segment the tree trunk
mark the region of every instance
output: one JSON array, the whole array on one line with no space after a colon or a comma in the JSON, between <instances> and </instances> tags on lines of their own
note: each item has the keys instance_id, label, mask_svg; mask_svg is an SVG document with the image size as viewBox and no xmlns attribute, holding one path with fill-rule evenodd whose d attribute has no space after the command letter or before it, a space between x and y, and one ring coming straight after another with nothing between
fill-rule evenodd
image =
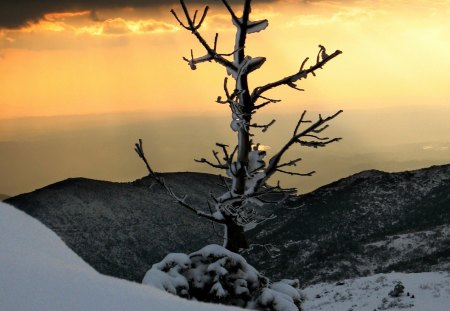
<instances>
[{"instance_id":1,"label":"tree trunk","mask_svg":"<svg viewBox=\"0 0 450 311\"><path fill-rule=\"evenodd\" d=\"M240 226L236 224L235 224L231 219L226 222L225 227L226 225L226 241L225 248L233 252L238 253L242 249L247 249L249 246L247 239L244 232L243 227Z\"/></svg>"}]
</instances>

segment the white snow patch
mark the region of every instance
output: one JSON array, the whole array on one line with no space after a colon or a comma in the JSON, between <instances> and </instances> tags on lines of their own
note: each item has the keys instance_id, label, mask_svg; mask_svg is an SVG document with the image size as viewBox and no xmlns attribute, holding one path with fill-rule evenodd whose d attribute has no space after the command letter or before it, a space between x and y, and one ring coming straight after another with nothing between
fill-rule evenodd
<instances>
[{"instance_id":1,"label":"white snow patch","mask_svg":"<svg viewBox=\"0 0 450 311\"><path fill-rule=\"evenodd\" d=\"M380 274L362 278L345 280L342 285L325 283L317 284L306 288L302 291L306 295L306 299L303 305L305 311L320 310L333 311L366 310L370 311L374 310L378 310L439 311L450 311L450 276L448 272L404 273L394 273ZM404 287L404 293L399 297L390 297L389 292L393 290L398 281L402 283Z\"/></svg>"},{"instance_id":2,"label":"white snow patch","mask_svg":"<svg viewBox=\"0 0 450 311\"><path fill-rule=\"evenodd\" d=\"M136 310L149 311L195 311L210 310L221 311L242 309L185 300L148 286L102 275L97 272L66 246L59 237L39 222L22 212L7 204L0 203L0 311L78 311L132 311Z\"/></svg>"}]
</instances>

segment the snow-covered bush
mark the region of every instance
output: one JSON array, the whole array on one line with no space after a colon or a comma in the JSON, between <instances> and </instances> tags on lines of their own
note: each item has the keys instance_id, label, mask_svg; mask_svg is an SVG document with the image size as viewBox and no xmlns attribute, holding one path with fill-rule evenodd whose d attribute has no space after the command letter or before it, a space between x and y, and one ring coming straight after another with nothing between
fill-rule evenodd
<instances>
[{"instance_id":1,"label":"snow-covered bush","mask_svg":"<svg viewBox=\"0 0 450 311\"><path fill-rule=\"evenodd\" d=\"M167 255L162 261L152 266L143 279L143 283L185 298L237 306L256 310L279 311L301 311L301 298L298 280L287 280L271 283L254 268L241 256L217 245L209 245L189 255L176 253Z\"/></svg>"}]
</instances>

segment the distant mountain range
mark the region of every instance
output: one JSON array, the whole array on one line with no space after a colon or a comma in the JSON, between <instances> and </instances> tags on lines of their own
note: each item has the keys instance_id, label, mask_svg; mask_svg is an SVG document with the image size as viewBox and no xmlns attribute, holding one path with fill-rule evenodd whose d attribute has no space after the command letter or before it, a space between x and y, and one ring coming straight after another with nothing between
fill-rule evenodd
<instances>
[{"instance_id":1,"label":"distant mountain range","mask_svg":"<svg viewBox=\"0 0 450 311\"><path fill-rule=\"evenodd\" d=\"M319 282L391 271L416 271L450 270L450 164L412 171L389 173L374 170L366 171L344 178L310 193L292 198L282 206L266 206L264 210L274 213L277 217L260 225L247 233L253 246L243 254L252 264L272 278L299 278L304 285ZM117 183L79 178L69 179L32 192L11 198L6 201L40 220L59 235L70 247L99 272L140 282L147 269L170 252L191 252L209 243L221 243L221 227L215 227L176 205L163 189L148 176L131 183ZM188 200L197 206L204 207L210 191L217 195L223 191L219 178L214 175L195 173L167 173L162 175L177 194L189 194Z\"/></svg>"}]
</instances>

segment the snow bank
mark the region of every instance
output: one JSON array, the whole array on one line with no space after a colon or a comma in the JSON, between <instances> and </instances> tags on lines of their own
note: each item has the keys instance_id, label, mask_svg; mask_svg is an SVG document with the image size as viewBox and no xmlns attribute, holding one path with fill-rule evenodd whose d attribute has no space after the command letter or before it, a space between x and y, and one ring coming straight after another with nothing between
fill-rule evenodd
<instances>
[{"instance_id":1,"label":"snow bank","mask_svg":"<svg viewBox=\"0 0 450 311\"><path fill-rule=\"evenodd\" d=\"M400 273L378 274L373 276L349 280L339 283L341 285L323 283L314 285L307 288L302 292L307 295L303 305L306 311L319 310L334 311L381 310L434 311L450 311L450 276L448 272L427 272L425 273ZM404 287L404 293L398 297L393 297L389 294L400 281Z\"/></svg>"},{"instance_id":2,"label":"snow bank","mask_svg":"<svg viewBox=\"0 0 450 311\"><path fill-rule=\"evenodd\" d=\"M73 252L51 231L36 220L9 205L0 202L0 311L91 311L124 311L142 310L149 311L201 311L206 310L221 311L242 309L185 300L151 287L101 275L94 270ZM446 272L408 274L400 273L381 274L368 277L344 281L341 285L321 283L304 289L303 294L307 297L303 304L304 311L322 310L326 311L373 310L448 311L450 304L450 275ZM399 281L404 285L404 293L399 297L392 297L388 295ZM272 284L279 289L285 285L281 284Z\"/></svg>"},{"instance_id":3,"label":"snow bank","mask_svg":"<svg viewBox=\"0 0 450 311\"><path fill-rule=\"evenodd\" d=\"M175 311L179 310L190 311L212 310L216 311L235 310L242 310L237 308L188 301L147 286L102 275L95 271L64 244L59 237L36 220L7 204L0 203L0 311L54 311L75 310L86 311L93 310L98 311L131 310L160 311Z\"/></svg>"}]
</instances>

